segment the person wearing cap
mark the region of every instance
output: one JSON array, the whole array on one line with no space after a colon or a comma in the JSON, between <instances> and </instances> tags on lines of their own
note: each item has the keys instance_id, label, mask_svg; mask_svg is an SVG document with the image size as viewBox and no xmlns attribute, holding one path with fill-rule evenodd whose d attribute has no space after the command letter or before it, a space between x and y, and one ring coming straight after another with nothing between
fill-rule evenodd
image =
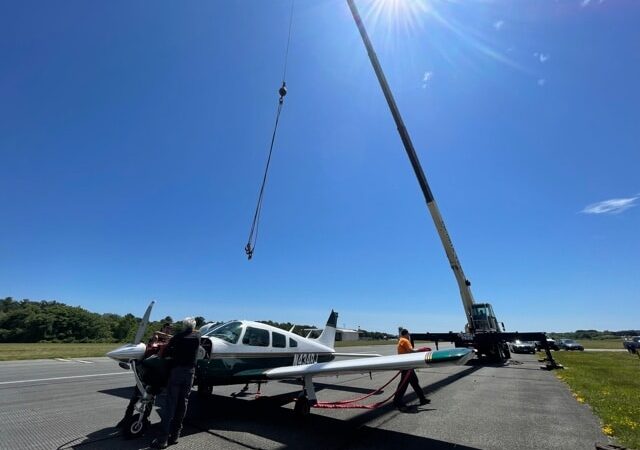
<instances>
[{"instance_id":1,"label":"person wearing cap","mask_svg":"<svg viewBox=\"0 0 640 450\"><path fill-rule=\"evenodd\" d=\"M162 411L162 418L161 422L163 434L151 442L151 448L165 449L168 445L177 443L182 427L183 420L187 410L188 400L192 388L198 351L200 343L200 334L194 330L196 323L193 318L187 317L182 321L183 330L172 337L163 351L163 357L171 359L171 370L166 390L166 403Z\"/></svg>"},{"instance_id":2,"label":"person wearing cap","mask_svg":"<svg viewBox=\"0 0 640 450\"><path fill-rule=\"evenodd\" d=\"M413 369L409 369L400 371L400 383L394 397L394 405L399 409L404 411L407 407L403 400L408 385L410 384L416 393L420 401L420 405L424 405L430 403L430 399L426 398L419 383L416 373ZM402 329L400 335L397 346L397 353L400 354L412 353L416 352L413 346L411 337L407 329Z\"/></svg>"}]
</instances>

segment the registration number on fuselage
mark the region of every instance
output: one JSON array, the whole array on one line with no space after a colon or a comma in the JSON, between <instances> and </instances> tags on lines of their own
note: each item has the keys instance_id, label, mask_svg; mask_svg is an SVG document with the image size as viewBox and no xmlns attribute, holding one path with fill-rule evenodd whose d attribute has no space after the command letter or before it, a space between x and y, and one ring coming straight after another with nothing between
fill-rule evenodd
<instances>
[{"instance_id":1,"label":"registration number on fuselage","mask_svg":"<svg viewBox=\"0 0 640 450\"><path fill-rule=\"evenodd\" d=\"M299 365L312 364L317 362L318 360L318 354L314 354L309 353L305 354L295 354L294 356L293 365Z\"/></svg>"}]
</instances>

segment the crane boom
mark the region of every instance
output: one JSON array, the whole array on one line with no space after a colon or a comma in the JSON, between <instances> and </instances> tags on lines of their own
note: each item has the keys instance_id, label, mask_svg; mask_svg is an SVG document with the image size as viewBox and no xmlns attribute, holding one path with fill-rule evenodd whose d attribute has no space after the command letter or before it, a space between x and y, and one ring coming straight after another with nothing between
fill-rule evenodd
<instances>
[{"instance_id":1,"label":"crane boom","mask_svg":"<svg viewBox=\"0 0 640 450\"><path fill-rule=\"evenodd\" d=\"M406 128L394 98L356 6L353 0L346 0L349 6L367 51L370 60L387 102L404 146L425 199L428 208L443 246L458 285L469 328L473 330L472 310L474 299L470 287L470 283L466 278L441 215L430 188L408 132Z\"/></svg>"}]
</instances>

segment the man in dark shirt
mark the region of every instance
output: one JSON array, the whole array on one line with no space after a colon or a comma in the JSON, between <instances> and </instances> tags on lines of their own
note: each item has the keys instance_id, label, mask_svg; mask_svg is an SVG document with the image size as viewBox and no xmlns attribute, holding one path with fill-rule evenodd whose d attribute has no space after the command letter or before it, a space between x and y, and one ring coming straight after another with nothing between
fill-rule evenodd
<instances>
[{"instance_id":1,"label":"man in dark shirt","mask_svg":"<svg viewBox=\"0 0 640 450\"><path fill-rule=\"evenodd\" d=\"M172 368L166 391L166 404L162 411L162 424L163 432L162 436L152 441L151 447L163 449L170 444L174 444L178 441L184 417L186 413L189 395L193 384L196 362L200 341L200 335L195 329L195 319L188 317L183 320L183 330L172 337L163 352L164 358L171 358Z\"/></svg>"}]
</instances>

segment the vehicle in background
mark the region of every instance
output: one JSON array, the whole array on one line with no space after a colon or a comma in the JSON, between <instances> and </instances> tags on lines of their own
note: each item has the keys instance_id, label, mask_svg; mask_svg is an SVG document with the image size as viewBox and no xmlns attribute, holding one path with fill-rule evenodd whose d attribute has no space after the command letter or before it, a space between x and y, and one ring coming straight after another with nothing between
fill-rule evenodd
<instances>
[{"instance_id":1,"label":"vehicle in background","mask_svg":"<svg viewBox=\"0 0 640 450\"><path fill-rule=\"evenodd\" d=\"M640 336L632 336L634 337L626 338L624 339L623 344L624 348L629 352L634 354L637 353L640 348Z\"/></svg>"},{"instance_id":2,"label":"vehicle in background","mask_svg":"<svg viewBox=\"0 0 640 450\"><path fill-rule=\"evenodd\" d=\"M582 345L571 339L560 339L558 342L558 348L564 350L575 350L582 351L585 349Z\"/></svg>"},{"instance_id":3,"label":"vehicle in background","mask_svg":"<svg viewBox=\"0 0 640 450\"><path fill-rule=\"evenodd\" d=\"M554 350L559 350L558 346L555 340L551 338L546 339L549 349ZM543 347L541 342L539 341L535 341L536 350L539 351L543 351Z\"/></svg>"},{"instance_id":4,"label":"vehicle in background","mask_svg":"<svg viewBox=\"0 0 640 450\"><path fill-rule=\"evenodd\" d=\"M536 350L536 346L535 342L529 341L525 341L517 340L510 343L509 344L510 351L513 353L528 353L535 354Z\"/></svg>"}]
</instances>

